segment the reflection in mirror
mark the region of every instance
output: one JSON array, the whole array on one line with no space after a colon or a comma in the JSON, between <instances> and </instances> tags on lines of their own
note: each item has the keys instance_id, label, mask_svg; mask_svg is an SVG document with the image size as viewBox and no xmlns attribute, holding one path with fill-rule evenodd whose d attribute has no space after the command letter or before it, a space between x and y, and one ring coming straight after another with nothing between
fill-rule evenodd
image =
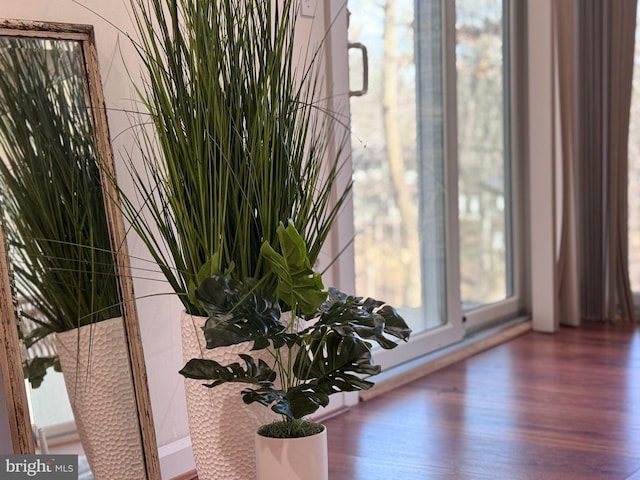
<instances>
[{"instance_id":1,"label":"reflection in mirror","mask_svg":"<svg viewBox=\"0 0 640 480\"><path fill-rule=\"evenodd\" d=\"M119 295L100 179L100 172L95 153L91 125L86 106L81 46L74 41L0 37L0 144L5 162L0 165L4 186L5 233L12 261L22 317L29 320L26 324L25 346L34 353L39 342L49 344L41 349L50 355L32 354L26 365L27 376L34 387L38 387L48 366L56 364L49 335L53 332L64 332L86 324L121 316Z\"/></svg>"},{"instance_id":2,"label":"reflection in mirror","mask_svg":"<svg viewBox=\"0 0 640 480\"><path fill-rule=\"evenodd\" d=\"M78 453L81 479L147 478L121 307L122 301L115 263L94 138L82 42L72 40L0 36L0 181L4 232L13 278L14 303L23 347L23 367L29 390L31 418L39 453Z\"/></svg>"}]
</instances>

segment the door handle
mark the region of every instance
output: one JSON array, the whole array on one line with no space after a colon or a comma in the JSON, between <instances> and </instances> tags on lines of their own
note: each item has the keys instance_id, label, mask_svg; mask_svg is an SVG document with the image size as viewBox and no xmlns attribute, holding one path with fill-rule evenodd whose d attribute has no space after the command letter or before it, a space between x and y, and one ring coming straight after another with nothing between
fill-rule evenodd
<instances>
[{"instance_id":1,"label":"door handle","mask_svg":"<svg viewBox=\"0 0 640 480\"><path fill-rule=\"evenodd\" d=\"M366 46L364 44L357 42L348 42L348 49L357 49L361 51L362 55L362 67L363 71L362 88L363 89L354 91L349 90L349 97L354 96L358 97L366 94L368 90L369 73L368 62L368 54Z\"/></svg>"}]
</instances>

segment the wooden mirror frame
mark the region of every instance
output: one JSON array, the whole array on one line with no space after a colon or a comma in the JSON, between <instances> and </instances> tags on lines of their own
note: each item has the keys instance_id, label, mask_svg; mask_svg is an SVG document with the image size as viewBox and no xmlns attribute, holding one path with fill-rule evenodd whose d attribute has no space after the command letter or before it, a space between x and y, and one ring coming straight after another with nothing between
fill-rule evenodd
<instances>
[{"instance_id":1,"label":"wooden mirror frame","mask_svg":"<svg viewBox=\"0 0 640 480\"><path fill-rule=\"evenodd\" d=\"M89 25L12 20L0 20L0 36L25 37L77 41L81 42L90 102L91 117L97 148L104 168L102 174L102 185L112 244L116 253L116 273L121 291L124 328L126 335L144 459L148 480L161 479L157 446L135 299L124 225L119 207L115 203L118 194L112 183L115 173L109 130L102 87L93 27ZM35 448L31 428L18 336L16 319L3 231L0 227L0 366L3 380L14 454L35 454Z\"/></svg>"}]
</instances>

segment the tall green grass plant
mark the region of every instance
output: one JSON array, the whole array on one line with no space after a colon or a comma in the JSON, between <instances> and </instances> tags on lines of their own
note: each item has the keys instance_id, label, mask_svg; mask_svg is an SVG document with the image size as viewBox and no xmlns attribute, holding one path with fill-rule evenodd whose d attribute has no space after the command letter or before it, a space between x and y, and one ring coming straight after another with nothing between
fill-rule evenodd
<instances>
[{"instance_id":1,"label":"tall green grass plant","mask_svg":"<svg viewBox=\"0 0 640 480\"><path fill-rule=\"evenodd\" d=\"M80 43L52 40L0 37L0 183L5 233L8 241L17 292L23 301L34 306L38 314L30 317L39 326L32 335L33 341L52 332L61 332L98 321L120 316L120 298L100 177L100 171L86 99L85 77Z\"/></svg>"},{"instance_id":2,"label":"tall green grass plant","mask_svg":"<svg viewBox=\"0 0 640 480\"><path fill-rule=\"evenodd\" d=\"M318 100L322 87L320 72L321 48L310 50L300 62L294 58L296 7L295 1L247 0L131 0L139 37L135 42L144 66L144 80L138 91L146 111L137 128L141 160L132 155L130 163L136 195L122 195L123 210L134 231L141 237L189 314L205 314L192 295L201 280L216 272L226 272L238 279L255 278L267 291L275 288L276 280L260 256L260 247L265 241L275 244L278 225L292 221L308 246L310 260L315 262L350 188L335 192L342 150L331 153L335 135L334 121Z\"/></svg>"},{"instance_id":3,"label":"tall green grass plant","mask_svg":"<svg viewBox=\"0 0 640 480\"><path fill-rule=\"evenodd\" d=\"M85 76L80 43L70 41L0 37L0 188L4 231L12 266L17 307L22 317L27 319L21 332L27 349L52 332L63 332L85 325L120 316L120 296L101 186L100 171L86 99ZM25 376L35 388L40 385L50 365L59 368L55 352L29 354L24 363Z\"/></svg>"}]
</instances>

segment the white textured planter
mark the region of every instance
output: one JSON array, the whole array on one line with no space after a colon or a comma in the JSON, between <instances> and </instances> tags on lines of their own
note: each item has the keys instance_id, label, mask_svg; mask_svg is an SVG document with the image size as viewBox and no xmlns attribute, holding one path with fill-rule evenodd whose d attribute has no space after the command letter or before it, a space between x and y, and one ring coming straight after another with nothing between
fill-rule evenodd
<instances>
[{"instance_id":1,"label":"white textured planter","mask_svg":"<svg viewBox=\"0 0 640 480\"><path fill-rule=\"evenodd\" d=\"M326 428L320 433L309 437L282 439L264 437L255 432L256 463L257 480L328 480L328 466L327 437Z\"/></svg>"},{"instance_id":2,"label":"white textured planter","mask_svg":"<svg viewBox=\"0 0 640 480\"><path fill-rule=\"evenodd\" d=\"M146 478L135 399L123 322L120 317L88 325L71 331L55 334L55 340L69 398L84 451L96 480L109 480L129 478Z\"/></svg>"},{"instance_id":3,"label":"white textured planter","mask_svg":"<svg viewBox=\"0 0 640 480\"><path fill-rule=\"evenodd\" d=\"M254 435L259 426L274 421L279 417L269 409L257 403L245 405L240 392L248 386L241 384L224 384L211 389L203 386L206 381L185 379L185 388L192 447L199 480L255 480L255 467ZM237 353L246 353L273 363L267 352L250 352L252 342L228 347L222 347L208 350L202 329L207 317L192 316L182 312L182 344L184 363L193 358L204 358L214 360L224 365L241 361Z\"/></svg>"}]
</instances>

